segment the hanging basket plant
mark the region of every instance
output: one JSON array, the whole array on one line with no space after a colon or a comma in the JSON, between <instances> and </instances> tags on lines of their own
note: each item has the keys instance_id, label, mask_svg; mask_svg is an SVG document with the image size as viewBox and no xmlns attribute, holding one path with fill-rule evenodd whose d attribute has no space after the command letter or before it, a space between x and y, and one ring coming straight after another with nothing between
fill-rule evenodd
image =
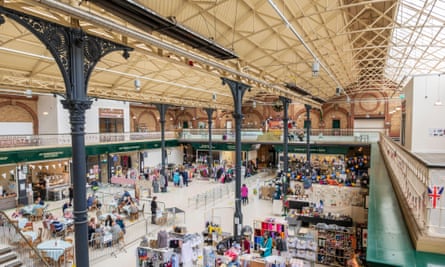
<instances>
[{"instance_id":1,"label":"hanging basket plant","mask_svg":"<svg viewBox=\"0 0 445 267\"><path fill-rule=\"evenodd\" d=\"M272 108L275 112L279 112L283 111L283 106L282 102L278 100L279 101L277 101L273 104Z\"/></svg>"}]
</instances>

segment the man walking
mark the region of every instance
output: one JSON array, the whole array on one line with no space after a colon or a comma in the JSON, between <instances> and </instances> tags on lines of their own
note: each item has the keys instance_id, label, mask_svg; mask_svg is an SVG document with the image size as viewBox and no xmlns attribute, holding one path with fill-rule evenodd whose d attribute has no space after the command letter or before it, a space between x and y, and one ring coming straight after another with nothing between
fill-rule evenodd
<instances>
[{"instance_id":1,"label":"man walking","mask_svg":"<svg viewBox=\"0 0 445 267\"><path fill-rule=\"evenodd\" d=\"M156 201L157 197L155 196L153 196L151 203L151 209L152 217L151 222L152 224L156 224L156 219L157 207L157 203Z\"/></svg>"}]
</instances>

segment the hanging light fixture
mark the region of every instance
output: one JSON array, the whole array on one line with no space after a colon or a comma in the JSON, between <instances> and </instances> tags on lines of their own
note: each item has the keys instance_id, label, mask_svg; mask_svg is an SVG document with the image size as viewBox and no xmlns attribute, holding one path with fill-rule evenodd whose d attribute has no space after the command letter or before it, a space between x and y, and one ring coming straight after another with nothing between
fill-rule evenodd
<instances>
[{"instance_id":1,"label":"hanging light fixture","mask_svg":"<svg viewBox=\"0 0 445 267\"><path fill-rule=\"evenodd\" d=\"M441 106L444 104L441 102L440 91L440 74L439 77L437 89L437 99L435 103L433 104L436 106Z\"/></svg>"},{"instance_id":2,"label":"hanging light fixture","mask_svg":"<svg viewBox=\"0 0 445 267\"><path fill-rule=\"evenodd\" d=\"M320 64L318 60L315 60L312 65L312 76L314 77L318 77L318 76L320 69Z\"/></svg>"},{"instance_id":3,"label":"hanging light fixture","mask_svg":"<svg viewBox=\"0 0 445 267\"><path fill-rule=\"evenodd\" d=\"M134 82L134 86L136 91L140 91L141 87L141 83L139 79L135 79Z\"/></svg>"}]
</instances>

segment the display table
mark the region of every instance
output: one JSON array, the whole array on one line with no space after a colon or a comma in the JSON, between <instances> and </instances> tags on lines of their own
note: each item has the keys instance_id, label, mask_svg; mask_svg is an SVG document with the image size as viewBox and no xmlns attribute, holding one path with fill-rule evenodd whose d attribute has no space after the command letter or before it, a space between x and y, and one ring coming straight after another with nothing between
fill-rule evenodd
<instances>
[{"instance_id":1,"label":"display table","mask_svg":"<svg viewBox=\"0 0 445 267\"><path fill-rule=\"evenodd\" d=\"M57 200L62 200L65 196L64 191L68 192L69 185L67 184L62 184L64 185L59 185L51 186L47 188L48 192L48 196L47 194L48 200L59 201ZM66 195L67 197L67 194Z\"/></svg>"},{"instance_id":2,"label":"display table","mask_svg":"<svg viewBox=\"0 0 445 267\"><path fill-rule=\"evenodd\" d=\"M172 217L174 221L172 222L175 223L176 221L176 214L182 213L183 217L183 222L185 225L185 211L176 207L169 207L171 208L167 208L166 207L165 212L171 213L169 214L172 214Z\"/></svg>"},{"instance_id":3,"label":"display table","mask_svg":"<svg viewBox=\"0 0 445 267\"><path fill-rule=\"evenodd\" d=\"M309 207L311 203L307 200L301 200L288 198L287 201L288 201L289 209L295 209L300 210L304 207Z\"/></svg>"}]
</instances>

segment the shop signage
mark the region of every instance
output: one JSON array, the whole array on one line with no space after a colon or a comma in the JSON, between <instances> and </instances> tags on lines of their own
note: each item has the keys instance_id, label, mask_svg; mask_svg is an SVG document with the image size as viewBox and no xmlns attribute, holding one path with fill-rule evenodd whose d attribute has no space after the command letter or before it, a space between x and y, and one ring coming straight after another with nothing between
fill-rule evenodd
<instances>
[{"instance_id":1,"label":"shop signage","mask_svg":"<svg viewBox=\"0 0 445 267\"><path fill-rule=\"evenodd\" d=\"M72 151L71 147L56 147L54 148L40 148L25 150L6 151L0 152L0 165L23 162L29 162L50 160L66 158L72 158ZM97 155L109 153L116 153L129 151L146 150L153 149L161 147L161 141L152 141L150 142L141 142L117 144L108 144L90 145L86 146L86 152L87 156L92 155ZM165 147L175 147L179 145L178 140L165 140Z\"/></svg>"},{"instance_id":2,"label":"shop signage","mask_svg":"<svg viewBox=\"0 0 445 267\"><path fill-rule=\"evenodd\" d=\"M212 150L225 151L234 151L236 150L236 146L235 144L227 143L212 143ZM207 142L206 144L200 143L192 143L193 148L197 150L209 150L209 145ZM247 144L242 144L241 149L243 151L249 151L255 149L255 145Z\"/></svg>"},{"instance_id":3,"label":"shop signage","mask_svg":"<svg viewBox=\"0 0 445 267\"><path fill-rule=\"evenodd\" d=\"M322 154L347 154L349 147L347 146L337 145L333 146L329 146L311 145L310 150L311 153ZM289 145L288 148L288 153L306 153L307 150L305 145ZM283 145L274 145L275 150L281 152L283 151Z\"/></svg>"},{"instance_id":4,"label":"shop signage","mask_svg":"<svg viewBox=\"0 0 445 267\"><path fill-rule=\"evenodd\" d=\"M115 109L103 108L99 108L99 118L123 118L124 114L124 113L123 109Z\"/></svg>"}]
</instances>

